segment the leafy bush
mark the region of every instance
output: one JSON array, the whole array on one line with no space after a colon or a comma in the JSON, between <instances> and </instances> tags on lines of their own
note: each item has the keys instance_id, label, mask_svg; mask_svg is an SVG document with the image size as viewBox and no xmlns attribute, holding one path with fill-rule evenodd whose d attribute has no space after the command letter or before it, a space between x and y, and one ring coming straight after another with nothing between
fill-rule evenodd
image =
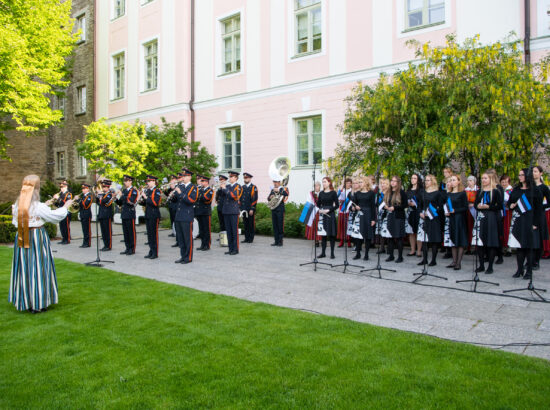
<instances>
[{"instance_id":1,"label":"leafy bush","mask_svg":"<svg viewBox=\"0 0 550 410\"><path fill-rule=\"evenodd\" d=\"M5 203L0 203L0 215L12 215L12 208L13 202L3 202Z\"/></svg>"},{"instance_id":2,"label":"leafy bush","mask_svg":"<svg viewBox=\"0 0 550 410\"><path fill-rule=\"evenodd\" d=\"M44 225L44 227L50 239L55 238L57 235L57 225L53 223L47 222Z\"/></svg>"},{"instance_id":3,"label":"leafy bush","mask_svg":"<svg viewBox=\"0 0 550 410\"><path fill-rule=\"evenodd\" d=\"M9 243L14 242L16 233L17 233L17 229L11 222L11 217L9 217L9 220L3 219L5 218L0 219L0 243Z\"/></svg>"}]
</instances>

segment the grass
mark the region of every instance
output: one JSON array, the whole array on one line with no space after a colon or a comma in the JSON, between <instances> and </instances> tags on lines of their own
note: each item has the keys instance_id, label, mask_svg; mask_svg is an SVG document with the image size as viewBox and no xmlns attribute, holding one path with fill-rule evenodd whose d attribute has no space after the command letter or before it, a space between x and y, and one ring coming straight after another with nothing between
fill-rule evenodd
<instances>
[{"instance_id":1,"label":"grass","mask_svg":"<svg viewBox=\"0 0 550 410\"><path fill-rule=\"evenodd\" d=\"M60 303L42 314L21 313L5 301L0 308L0 408L195 408L199 407L264 408L448 408L548 408L550 393L550 363L546 361L348 321L210 294L61 260L57 260ZM12 250L0 246L0 286L7 300Z\"/></svg>"}]
</instances>

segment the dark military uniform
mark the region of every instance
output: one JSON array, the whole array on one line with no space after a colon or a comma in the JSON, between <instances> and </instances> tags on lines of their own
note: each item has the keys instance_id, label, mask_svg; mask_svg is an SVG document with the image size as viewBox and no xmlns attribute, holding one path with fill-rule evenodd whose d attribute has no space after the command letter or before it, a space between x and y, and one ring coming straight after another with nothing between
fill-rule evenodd
<instances>
[{"instance_id":1,"label":"dark military uniform","mask_svg":"<svg viewBox=\"0 0 550 410\"><path fill-rule=\"evenodd\" d=\"M116 203L121 207L121 217L126 250L120 254L131 255L135 253L136 241L135 221L136 215L135 206L137 202L139 194L137 189L132 186L131 187L123 189L120 198L116 199Z\"/></svg>"},{"instance_id":2,"label":"dark military uniform","mask_svg":"<svg viewBox=\"0 0 550 410\"><path fill-rule=\"evenodd\" d=\"M287 187L280 186L279 188L273 188L268 196L268 201L275 195L277 191L284 197L280 204L276 208L272 210L272 222L274 238L274 242L273 245L278 246L283 246L284 226L285 204L288 199L289 191Z\"/></svg>"},{"instance_id":3,"label":"dark military uniform","mask_svg":"<svg viewBox=\"0 0 550 410\"><path fill-rule=\"evenodd\" d=\"M250 183L251 184L244 184L242 187L242 194L240 202L240 208L243 213L243 220L244 234L245 238L243 242L252 243L254 239L255 231L255 215L256 207L258 199L258 189L254 184ZM250 211L254 211L252 215L250 215Z\"/></svg>"},{"instance_id":4,"label":"dark military uniform","mask_svg":"<svg viewBox=\"0 0 550 410\"><path fill-rule=\"evenodd\" d=\"M233 255L239 253L238 227L239 209L239 203L242 193L242 187L237 183L227 185L223 192L225 198L222 212L223 212L224 219L227 236L229 251L225 253Z\"/></svg>"},{"instance_id":5,"label":"dark military uniform","mask_svg":"<svg viewBox=\"0 0 550 410\"><path fill-rule=\"evenodd\" d=\"M201 240L201 245L197 250L209 250L211 245L211 206L213 198L213 192L212 188L199 186L198 191L198 198L194 206L194 213L199 225L199 236Z\"/></svg>"},{"instance_id":6,"label":"dark military uniform","mask_svg":"<svg viewBox=\"0 0 550 410\"><path fill-rule=\"evenodd\" d=\"M96 201L99 207L98 213L97 217L100 225L101 233L104 246L101 250L106 251L111 250L112 246L112 223L113 213L112 204L114 200L113 194L110 190L105 193L99 193L97 196ZM105 186L110 186L111 184L104 181L103 184Z\"/></svg>"},{"instance_id":7,"label":"dark military uniform","mask_svg":"<svg viewBox=\"0 0 550 410\"><path fill-rule=\"evenodd\" d=\"M80 201L79 214L80 219L82 227L83 235L83 242L81 247L91 247L91 226L92 214L91 210L92 200L92 195L89 191L87 194L82 194ZM91 186L85 185L89 188Z\"/></svg>"},{"instance_id":8,"label":"dark military uniform","mask_svg":"<svg viewBox=\"0 0 550 410\"><path fill-rule=\"evenodd\" d=\"M221 187L217 189L215 196L215 200L217 205L217 209L219 225L219 231L222 232L226 231L224 218L223 216L223 212L222 212L225 199L225 195ZM221 174L219 178L220 182L225 181L227 181L227 177L226 177L222 175Z\"/></svg>"},{"instance_id":9,"label":"dark military uniform","mask_svg":"<svg viewBox=\"0 0 550 410\"><path fill-rule=\"evenodd\" d=\"M61 244L69 244L71 239L70 230L71 213L67 211L67 216L59 222L60 231L62 236ZM72 193L68 191L64 192L65 193L60 193L59 197L55 203L55 205L59 208L63 207L66 202L72 199Z\"/></svg>"},{"instance_id":10,"label":"dark military uniform","mask_svg":"<svg viewBox=\"0 0 550 410\"><path fill-rule=\"evenodd\" d=\"M168 209L170 217L170 226L174 231L174 225L176 209L177 204L175 202L171 201L167 201L166 205ZM165 192L163 192L166 197L168 197L173 190L171 187L167 187L169 188L163 191ZM168 236L174 236L174 233L172 233Z\"/></svg>"},{"instance_id":11,"label":"dark military uniform","mask_svg":"<svg viewBox=\"0 0 550 410\"><path fill-rule=\"evenodd\" d=\"M196 186L189 182L187 185L183 184L178 185L182 193L175 192L172 198L177 203L175 221L177 242L179 245L181 258L175 263L182 263L184 264L192 262L193 250L193 232L192 232L194 216L194 203L196 202L198 195L198 190Z\"/></svg>"},{"instance_id":12,"label":"dark military uniform","mask_svg":"<svg viewBox=\"0 0 550 410\"><path fill-rule=\"evenodd\" d=\"M148 240L148 244L150 249L145 258L156 259L158 256L158 248L159 244L158 235L158 227L160 219L160 211L159 207L161 202L161 192L158 187L144 189L145 197L140 200L140 204L145 206L145 212L146 228ZM154 178L155 182L158 179Z\"/></svg>"}]
</instances>

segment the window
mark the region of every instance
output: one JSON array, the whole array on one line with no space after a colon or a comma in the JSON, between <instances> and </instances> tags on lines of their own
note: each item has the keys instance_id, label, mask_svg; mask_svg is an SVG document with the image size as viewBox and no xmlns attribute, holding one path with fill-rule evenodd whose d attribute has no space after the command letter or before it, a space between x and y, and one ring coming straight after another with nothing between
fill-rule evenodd
<instances>
[{"instance_id":1,"label":"window","mask_svg":"<svg viewBox=\"0 0 550 410\"><path fill-rule=\"evenodd\" d=\"M231 17L222 21L221 20L222 30L222 45L223 59L222 74L231 73L240 71L241 66L240 45L240 14Z\"/></svg>"},{"instance_id":2,"label":"window","mask_svg":"<svg viewBox=\"0 0 550 410\"><path fill-rule=\"evenodd\" d=\"M141 0L141 4L142 6L152 2L154 0Z\"/></svg>"},{"instance_id":3,"label":"window","mask_svg":"<svg viewBox=\"0 0 550 410\"><path fill-rule=\"evenodd\" d=\"M65 152L57 152L56 156L57 168L57 176L60 177L64 177L65 175Z\"/></svg>"},{"instance_id":4,"label":"window","mask_svg":"<svg viewBox=\"0 0 550 410\"><path fill-rule=\"evenodd\" d=\"M158 44L157 39L148 43L144 44L145 68L145 78L144 91L148 91L153 90L157 88L158 80L158 57L157 52L158 48Z\"/></svg>"},{"instance_id":5,"label":"window","mask_svg":"<svg viewBox=\"0 0 550 410\"><path fill-rule=\"evenodd\" d=\"M113 89L112 98L113 100L117 99L124 98L125 76L125 53L119 53L113 57Z\"/></svg>"},{"instance_id":6,"label":"window","mask_svg":"<svg viewBox=\"0 0 550 410\"><path fill-rule=\"evenodd\" d=\"M65 96L58 96L60 95L56 96L56 109L61 111L62 113L62 118L66 117L65 116Z\"/></svg>"},{"instance_id":7,"label":"window","mask_svg":"<svg viewBox=\"0 0 550 410\"><path fill-rule=\"evenodd\" d=\"M296 28L295 32L296 38L296 55L315 52L320 52L322 47L322 32L321 7L320 0L295 0L295 24Z\"/></svg>"},{"instance_id":8,"label":"window","mask_svg":"<svg viewBox=\"0 0 550 410\"><path fill-rule=\"evenodd\" d=\"M315 116L315 117L296 119L296 151L297 165L313 165L314 163L321 164L322 156L322 120L321 116Z\"/></svg>"},{"instance_id":9,"label":"window","mask_svg":"<svg viewBox=\"0 0 550 410\"><path fill-rule=\"evenodd\" d=\"M224 169L232 169L236 170L241 168L241 127L226 129L222 130L223 134L223 165Z\"/></svg>"},{"instance_id":10,"label":"window","mask_svg":"<svg viewBox=\"0 0 550 410\"><path fill-rule=\"evenodd\" d=\"M409 29L433 24L442 23L445 21L445 0L406 0L406 29Z\"/></svg>"},{"instance_id":11,"label":"window","mask_svg":"<svg viewBox=\"0 0 550 410\"><path fill-rule=\"evenodd\" d=\"M86 111L86 86L80 86L75 90L77 90L76 107L75 113L78 114L87 112Z\"/></svg>"},{"instance_id":12,"label":"window","mask_svg":"<svg viewBox=\"0 0 550 410\"><path fill-rule=\"evenodd\" d=\"M125 13L125 0L113 0L114 2L113 18L115 19L120 17L124 15Z\"/></svg>"},{"instance_id":13,"label":"window","mask_svg":"<svg viewBox=\"0 0 550 410\"><path fill-rule=\"evenodd\" d=\"M87 174L87 163L86 158L80 155L78 155L77 158L78 158L77 167L77 172L78 176L86 176Z\"/></svg>"},{"instance_id":14,"label":"window","mask_svg":"<svg viewBox=\"0 0 550 410\"><path fill-rule=\"evenodd\" d=\"M80 30L80 37L78 42L85 42L86 40L86 18L84 13L76 18L76 27L77 31Z\"/></svg>"}]
</instances>

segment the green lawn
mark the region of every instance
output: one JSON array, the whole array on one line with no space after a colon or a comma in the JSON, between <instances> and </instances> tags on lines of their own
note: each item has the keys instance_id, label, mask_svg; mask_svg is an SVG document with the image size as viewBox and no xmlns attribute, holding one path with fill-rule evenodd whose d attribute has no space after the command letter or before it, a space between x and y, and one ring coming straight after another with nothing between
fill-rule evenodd
<instances>
[{"instance_id":1,"label":"green lawn","mask_svg":"<svg viewBox=\"0 0 550 410\"><path fill-rule=\"evenodd\" d=\"M518 408L547 408L550 404L550 362L363 324L205 293L61 260L57 261L60 303L43 314L19 313L7 301L12 250L4 247L0 249L0 284L4 297L0 310L0 408L135 408L212 407L251 408L399 408L403 407Z\"/></svg>"}]
</instances>

